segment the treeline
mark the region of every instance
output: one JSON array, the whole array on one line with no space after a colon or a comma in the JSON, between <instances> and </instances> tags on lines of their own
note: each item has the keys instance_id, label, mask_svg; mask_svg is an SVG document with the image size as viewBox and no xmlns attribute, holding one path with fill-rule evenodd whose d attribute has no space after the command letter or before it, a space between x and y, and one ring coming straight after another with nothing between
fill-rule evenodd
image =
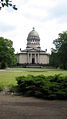
<instances>
[{"instance_id":1,"label":"treeline","mask_svg":"<svg viewBox=\"0 0 67 119\"><path fill-rule=\"evenodd\" d=\"M6 39L2 37L0 37L0 68L3 68L1 69L8 67L15 65L16 65L17 59L16 61L16 57L14 53L13 42L10 40Z\"/></svg>"},{"instance_id":2,"label":"treeline","mask_svg":"<svg viewBox=\"0 0 67 119\"><path fill-rule=\"evenodd\" d=\"M50 65L56 67L57 68L58 67L63 69L67 69L67 30L66 32L60 33L59 34L58 38L53 41L54 46L55 44L55 49L52 48L51 54L50 57Z\"/></svg>"},{"instance_id":3,"label":"treeline","mask_svg":"<svg viewBox=\"0 0 67 119\"><path fill-rule=\"evenodd\" d=\"M27 96L33 96L46 99L67 99L67 76L56 75L52 76L47 76L41 75L37 76L27 75L29 76L24 76L18 77L16 78L18 86L17 89L18 87L18 93L19 91L22 95Z\"/></svg>"}]
</instances>

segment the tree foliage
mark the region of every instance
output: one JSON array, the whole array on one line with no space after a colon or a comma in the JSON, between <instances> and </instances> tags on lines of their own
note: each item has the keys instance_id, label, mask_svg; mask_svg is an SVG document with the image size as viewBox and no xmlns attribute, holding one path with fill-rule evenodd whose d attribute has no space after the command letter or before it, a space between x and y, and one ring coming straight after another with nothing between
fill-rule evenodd
<instances>
[{"instance_id":1,"label":"tree foliage","mask_svg":"<svg viewBox=\"0 0 67 119\"><path fill-rule=\"evenodd\" d=\"M46 76L42 75L36 76L29 75L27 76L21 76L16 78L17 83L18 85L17 84L17 89L22 95L29 96L33 96L46 99L67 99L67 76L56 75L52 76Z\"/></svg>"},{"instance_id":2,"label":"tree foliage","mask_svg":"<svg viewBox=\"0 0 67 119\"><path fill-rule=\"evenodd\" d=\"M50 61L52 64L54 61L55 64L56 65L61 67L62 68L67 69L67 31L66 31L62 33L59 33L59 37L53 41L53 43L55 46L55 48L52 52L50 57ZM52 60L53 58L53 62ZM53 65L54 65L54 64L53 64Z\"/></svg>"},{"instance_id":3,"label":"tree foliage","mask_svg":"<svg viewBox=\"0 0 67 119\"><path fill-rule=\"evenodd\" d=\"M50 56L50 64L51 66L58 67L59 62L57 56L58 58L58 54L53 52L53 50Z\"/></svg>"},{"instance_id":4,"label":"tree foliage","mask_svg":"<svg viewBox=\"0 0 67 119\"><path fill-rule=\"evenodd\" d=\"M0 0L0 10L6 6L6 7L10 7L9 6L13 8L15 10L17 10L16 5L14 5L12 4L12 0Z\"/></svg>"},{"instance_id":5,"label":"tree foliage","mask_svg":"<svg viewBox=\"0 0 67 119\"><path fill-rule=\"evenodd\" d=\"M6 68L7 66L11 66L16 64L16 58L14 53L13 42L11 40L5 39L2 37L0 37L0 68Z\"/></svg>"}]
</instances>

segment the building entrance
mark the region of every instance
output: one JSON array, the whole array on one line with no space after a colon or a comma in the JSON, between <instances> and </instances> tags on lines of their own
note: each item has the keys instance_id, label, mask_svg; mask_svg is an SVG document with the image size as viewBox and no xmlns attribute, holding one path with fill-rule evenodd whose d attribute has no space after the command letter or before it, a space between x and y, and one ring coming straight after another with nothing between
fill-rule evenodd
<instances>
[{"instance_id":1,"label":"building entrance","mask_svg":"<svg viewBox=\"0 0 67 119\"><path fill-rule=\"evenodd\" d=\"M35 58L32 58L32 64L35 64Z\"/></svg>"}]
</instances>

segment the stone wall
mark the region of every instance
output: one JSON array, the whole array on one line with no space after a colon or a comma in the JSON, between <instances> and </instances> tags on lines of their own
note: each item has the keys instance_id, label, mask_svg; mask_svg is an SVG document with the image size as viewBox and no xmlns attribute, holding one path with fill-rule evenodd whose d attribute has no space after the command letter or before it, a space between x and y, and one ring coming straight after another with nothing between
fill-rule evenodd
<instances>
[{"instance_id":1,"label":"stone wall","mask_svg":"<svg viewBox=\"0 0 67 119\"><path fill-rule=\"evenodd\" d=\"M19 54L18 57L18 62L19 64L23 64L27 63L27 55L25 54Z\"/></svg>"},{"instance_id":2,"label":"stone wall","mask_svg":"<svg viewBox=\"0 0 67 119\"><path fill-rule=\"evenodd\" d=\"M39 63L42 64L49 64L49 56L47 55L42 55L42 53L39 57Z\"/></svg>"},{"instance_id":3,"label":"stone wall","mask_svg":"<svg viewBox=\"0 0 67 119\"><path fill-rule=\"evenodd\" d=\"M35 63L38 64L38 63L41 64L49 64L49 56L46 54L38 54L34 53L34 55L30 53L26 54L28 53L23 54L25 53L20 53L22 54L17 55L17 62L20 64L28 64L26 63L32 64L32 58L36 59L35 60Z\"/></svg>"}]
</instances>

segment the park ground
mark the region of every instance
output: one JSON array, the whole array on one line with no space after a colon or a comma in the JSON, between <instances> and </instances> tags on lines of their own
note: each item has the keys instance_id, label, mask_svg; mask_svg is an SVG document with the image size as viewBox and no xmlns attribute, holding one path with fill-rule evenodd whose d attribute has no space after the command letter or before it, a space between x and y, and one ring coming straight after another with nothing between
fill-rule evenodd
<instances>
[{"instance_id":1,"label":"park ground","mask_svg":"<svg viewBox=\"0 0 67 119\"><path fill-rule=\"evenodd\" d=\"M0 87L7 86L5 87L9 86L10 87L12 85L16 85L17 84L16 79L16 77L21 76L34 75L34 76L39 75L43 75L48 76L52 75L50 76L57 74L59 74L63 76L67 76L67 70L54 69L42 68L8 68L4 70L0 70Z\"/></svg>"},{"instance_id":2,"label":"park ground","mask_svg":"<svg viewBox=\"0 0 67 119\"><path fill-rule=\"evenodd\" d=\"M0 119L67 119L67 101L65 100L66 101L62 100L64 101L56 100L45 100L39 99L32 97L28 97L18 96L11 94L6 94L2 91L1 93L0 91ZM16 77L20 76L33 75L46 75L44 76L59 74L65 76L67 76L67 71L63 70L55 69L37 69L29 68L31 69L23 68L8 68L10 69L0 70L0 87L1 85L5 87L13 85L17 85L16 78Z\"/></svg>"},{"instance_id":3,"label":"park ground","mask_svg":"<svg viewBox=\"0 0 67 119\"><path fill-rule=\"evenodd\" d=\"M52 101L48 100L44 100L31 97L16 96L8 95L0 94L0 119L67 119L67 101L53 100Z\"/></svg>"}]
</instances>

